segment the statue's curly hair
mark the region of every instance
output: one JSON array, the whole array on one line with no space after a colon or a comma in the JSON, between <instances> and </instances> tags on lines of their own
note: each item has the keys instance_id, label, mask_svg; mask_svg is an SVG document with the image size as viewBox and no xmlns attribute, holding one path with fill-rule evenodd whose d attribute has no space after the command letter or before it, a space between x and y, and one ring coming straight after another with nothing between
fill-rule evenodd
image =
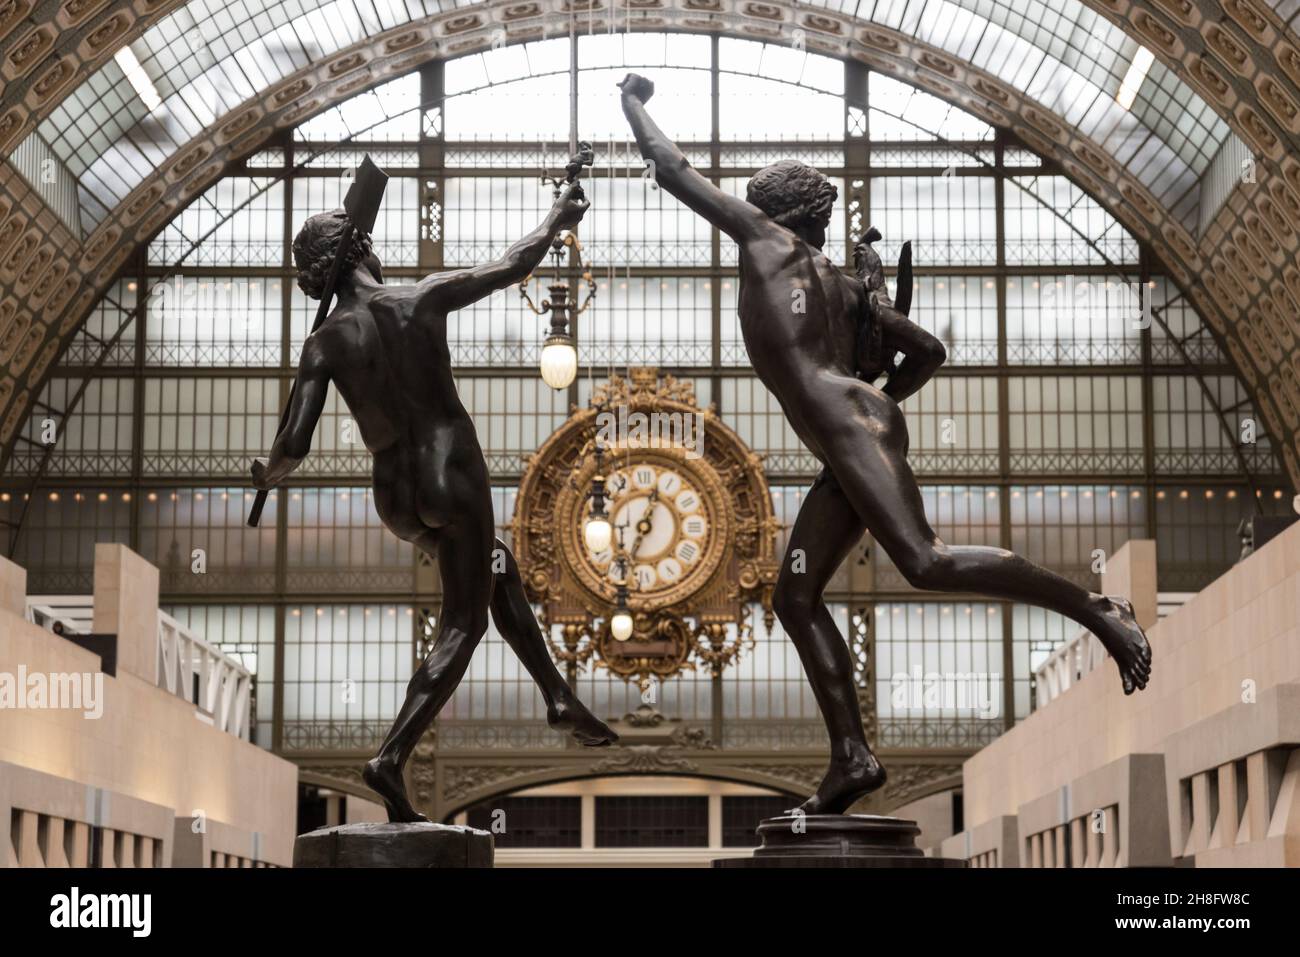
<instances>
[{"instance_id":1,"label":"statue's curly hair","mask_svg":"<svg viewBox=\"0 0 1300 957\"><path fill-rule=\"evenodd\" d=\"M295 238L291 247L297 272L297 285L311 299L321 299L336 250L349 223L345 210L339 209L311 216L306 221ZM371 254L372 244L369 236L363 233L354 240L340 275L346 276Z\"/></svg>"},{"instance_id":2,"label":"statue's curly hair","mask_svg":"<svg viewBox=\"0 0 1300 957\"><path fill-rule=\"evenodd\" d=\"M795 160L781 160L762 169L748 181L746 201L759 208L780 225L791 228L810 221L829 222L838 190L826 177L813 167Z\"/></svg>"}]
</instances>

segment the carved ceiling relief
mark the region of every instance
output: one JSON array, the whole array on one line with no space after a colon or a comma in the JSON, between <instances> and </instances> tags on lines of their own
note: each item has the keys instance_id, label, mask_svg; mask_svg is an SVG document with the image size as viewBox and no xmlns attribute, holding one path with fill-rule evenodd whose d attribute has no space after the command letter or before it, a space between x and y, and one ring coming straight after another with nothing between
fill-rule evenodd
<instances>
[{"instance_id":1,"label":"carved ceiling relief","mask_svg":"<svg viewBox=\"0 0 1300 957\"><path fill-rule=\"evenodd\" d=\"M715 11L725 19L705 21L710 29L741 35L760 35L796 22L809 30L808 48L855 56L888 73L928 89L999 125L1011 123L1030 146L1059 161L1138 235L1150 241L1181 285L1195 285L1205 254L1231 246L1251 289L1215 290L1216 309L1207 310L1206 321L1231 342L1238 341L1260 368L1259 382L1287 391L1284 410L1300 407L1294 377L1280 377L1277 359L1260 337L1237 328L1238 316L1261 314L1274 342L1294 342L1296 289L1284 282L1300 233L1300 165L1291 155L1300 141L1300 44L1267 7L1249 0L1162 2L1157 7L1101 0L1089 4L1106 17L1143 38L1172 69L1218 109L1261 159L1257 185L1244 205L1233 203L1214 242L1208 232L1199 247L1179 223L1166 219L1144 188L1114 168L1103 151L1004 85L948 55L879 26L866 27L830 11L797 10L779 3L748 4L735 8L708 0L682 0L679 10L664 4L666 22L687 12ZM0 295L23 296L18 285L58 289L28 326L38 335L68 338L136 245L218 176L225 162L342 97L441 54L485 48L492 31L521 17L517 4L456 13L396 29L308 68L205 132L162 172L163 196L157 178L142 185L91 238L82 258L71 240L24 249L16 268L0 277ZM111 55L110 20L118 38L132 38L180 1L139 2L124 14L133 19L125 36L115 20L124 10L97 15L103 4L73 0L58 7L63 34L56 49L47 49L39 22L29 32L20 29L33 4L11 0L0 4L0 64L23 75L7 85L0 117L0 148L12 148L76 82ZM5 164L0 174L0 256L28 230L14 227L23 192L29 208L47 212ZM8 448L15 430L13 405L39 386L49 362L7 371L2 440ZM1291 434L1275 429L1293 479L1297 479L1293 416L1260 412ZM1256 65L1270 52L1278 68L1276 76ZM525 4L538 9L529 18L545 17L554 2ZM38 342L21 351L24 366L41 350ZM17 318L0 316L0 340L11 340L5 325ZM79 289L72 277L89 277L95 287ZM75 39L78 56L60 54ZM545 23L535 36L558 26ZM567 29L567 14L555 22ZM54 276L69 276L63 288Z\"/></svg>"}]
</instances>

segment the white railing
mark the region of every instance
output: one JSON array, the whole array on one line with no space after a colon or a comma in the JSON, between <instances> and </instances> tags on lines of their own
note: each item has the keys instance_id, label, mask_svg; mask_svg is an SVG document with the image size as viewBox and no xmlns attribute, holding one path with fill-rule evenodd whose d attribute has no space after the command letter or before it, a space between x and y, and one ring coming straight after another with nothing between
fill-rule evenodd
<instances>
[{"instance_id":1,"label":"white railing","mask_svg":"<svg viewBox=\"0 0 1300 957\"><path fill-rule=\"evenodd\" d=\"M249 740L252 675L243 665L167 614L159 611L157 644L158 654L157 686L195 705L199 718L244 740ZM56 634L89 634L93 632L93 600L91 596L29 596L26 601L26 620Z\"/></svg>"},{"instance_id":2,"label":"white railing","mask_svg":"<svg viewBox=\"0 0 1300 957\"><path fill-rule=\"evenodd\" d=\"M28 596L26 600L26 620L57 634L90 634L93 630L93 602L91 596Z\"/></svg>"},{"instance_id":3,"label":"white railing","mask_svg":"<svg viewBox=\"0 0 1300 957\"><path fill-rule=\"evenodd\" d=\"M158 639L158 686L194 704L200 716L220 729L248 741L250 730L250 712L252 675L244 666L165 613L160 612Z\"/></svg>"},{"instance_id":4,"label":"white railing","mask_svg":"<svg viewBox=\"0 0 1300 957\"><path fill-rule=\"evenodd\" d=\"M1081 630L1076 636L1057 647L1035 671L1035 709L1041 708L1066 691L1087 674L1099 667L1106 661L1108 654L1099 639L1086 630Z\"/></svg>"}]
</instances>

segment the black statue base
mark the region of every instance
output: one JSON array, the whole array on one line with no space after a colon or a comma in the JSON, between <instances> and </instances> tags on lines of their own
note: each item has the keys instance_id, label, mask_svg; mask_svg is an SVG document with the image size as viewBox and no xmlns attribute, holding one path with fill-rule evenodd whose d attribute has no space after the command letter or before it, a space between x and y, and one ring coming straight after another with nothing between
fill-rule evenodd
<instances>
[{"instance_id":1,"label":"black statue base","mask_svg":"<svg viewBox=\"0 0 1300 957\"><path fill-rule=\"evenodd\" d=\"M294 868L492 868L494 856L493 838L488 832L463 826L428 823L395 824L391 823L359 823L322 828L299 836L295 841L293 863Z\"/></svg>"},{"instance_id":2,"label":"black statue base","mask_svg":"<svg viewBox=\"0 0 1300 957\"><path fill-rule=\"evenodd\" d=\"M786 814L764 820L757 828L760 845L750 858L715 859L712 866L720 868L791 867L831 868L961 868L967 866L965 860L927 857L914 844L920 830L914 821L875 815L798 815Z\"/></svg>"}]
</instances>

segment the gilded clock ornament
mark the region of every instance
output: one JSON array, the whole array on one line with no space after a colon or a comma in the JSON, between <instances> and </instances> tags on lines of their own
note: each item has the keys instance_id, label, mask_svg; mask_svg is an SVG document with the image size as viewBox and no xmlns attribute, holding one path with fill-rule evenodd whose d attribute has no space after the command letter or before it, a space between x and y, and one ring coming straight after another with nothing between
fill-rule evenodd
<instances>
[{"instance_id":1,"label":"gilded clock ornament","mask_svg":"<svg viewBox=\"0 0 1300 957\"><path fill-rule=\"evenodd\" d=\"M775 556L777 523L760 459L710 410L698 406L692 385L648 368L635 368L596 387L590 407L576 410L531 459L517 498L513 523L515 547L531 598L542 606L543 623L562 632L565 664L584 667L588 660L642 686L698 667L719 674L749 643L751 604L757 603L769 628L774 620L770 599L778 568ZM611 633L610 620L623 585L634 628L626 641ZM593 552L588 527L594 508L605 515L611 527L607 545Z\"/></svg>"}]
</instances>

